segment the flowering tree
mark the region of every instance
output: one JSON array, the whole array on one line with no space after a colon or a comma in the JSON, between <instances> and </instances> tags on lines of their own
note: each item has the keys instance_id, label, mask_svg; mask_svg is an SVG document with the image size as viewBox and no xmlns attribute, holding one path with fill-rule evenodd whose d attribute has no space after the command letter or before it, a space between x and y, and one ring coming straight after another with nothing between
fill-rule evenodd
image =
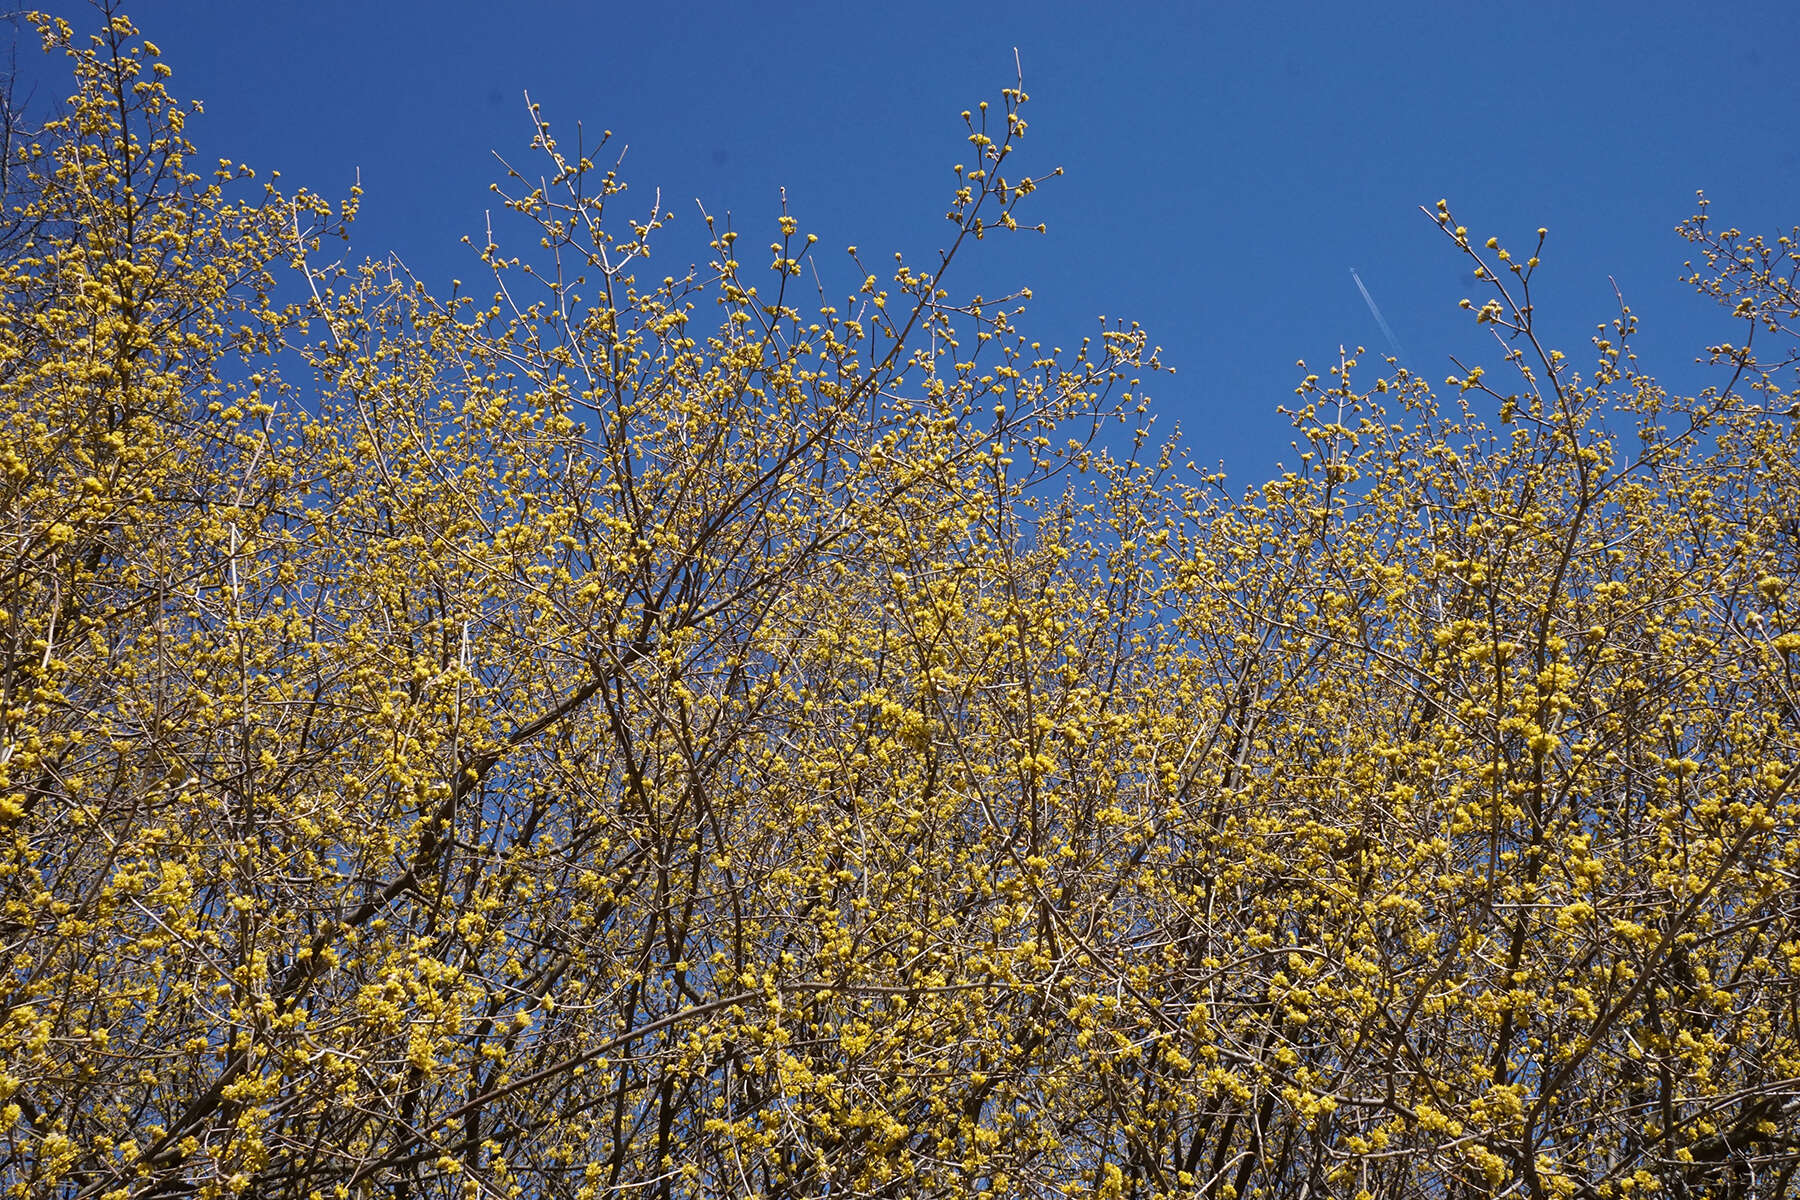
<instances>
[{"instance_id":1,"label":"flowering tree","mask_svg":"<svg viewBox=\"0 0 1800 1200\"><path fill-rule=\"evenodd\" d=\"M1720 387L1673 397L1637 367L1628 309L1597 338L1587 371L1538 341L1530 290L1539 257L1476 244L1441 203L1435 219L1491 290L1474 315L1501 334L1499 374L1460 368L1446 401L1400 366L1341 361L1299 385L1297 470L1237 495L1147 433L1156 350L1135 324L1053 354L1022 333L1026 296L953 298L950 263L987 236L1019 229L1022 89L971 114L943 256L928 268L867 269L841 305L806 280L814 242L783 214L763 263L711 225L709 265L658 277L646 259L668 216L533 111L535 164L509 173L506 212L537 251L510 256L499 228L476 247L493 288L436 298L394 264L326 261L355 204L261 186L234 164L202 177L158 49L116 14L92 40L45 20L45 47L69 55L75 95L24 158L23 244L0 264L0 571L0 1181L16 1196L1072 1195L1129 1196L1781 1196L1800 1162L1800 932L1796 927L1800 488L1791 366L1796 250L1690 219L1697 285L1728 303L1749 333L1713 349Z\"/></svg>"}]
</instances>

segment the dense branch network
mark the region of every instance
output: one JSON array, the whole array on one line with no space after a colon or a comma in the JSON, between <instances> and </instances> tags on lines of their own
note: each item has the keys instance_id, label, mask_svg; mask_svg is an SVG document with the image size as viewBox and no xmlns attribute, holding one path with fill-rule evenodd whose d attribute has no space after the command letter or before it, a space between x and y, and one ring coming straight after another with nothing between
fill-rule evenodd
<instances>
[{"instance_id":1,"label":"dense branch network","mask_svg":"<svg viewBox=\"0 0 1800 1200\"><path fill-rule=\"evenodd\" d=\"M1629 309L1598 333L1586 372L1538 338L1531 287L1547 234L1523 260L1427 210L1485 285L1501 368L1460 367L1445 388L1351 352L1297 388L1295 469L1237 494L1149 431L1155 346L1132 324L1065 352L1021 332L1028 296L952 297L952 261L1021 225L1022 84L971 113L938 261L855 272L837 303L796 220L782 212L765 263L707 218L708 265L656 279L648 252L673 218L636 202L593 139L559 140L534 105L530 164L506 165L501 221L474 247L493 288L435 298L396 261L328 262L357 202L282 191L229 162L203 177L158 49L112 11L91 40L52 20L40 32L74 71L69 109L8 160L0 365L0 1187L19 1197L965 1196L1780 1197L1800 1166L1800 840L1800 633L1794 237L1769 243L1692 218L1693 278L1749 331L1710 349L1723 386L1675 397L1638 368Z\"/></svg>"}]
</instances>

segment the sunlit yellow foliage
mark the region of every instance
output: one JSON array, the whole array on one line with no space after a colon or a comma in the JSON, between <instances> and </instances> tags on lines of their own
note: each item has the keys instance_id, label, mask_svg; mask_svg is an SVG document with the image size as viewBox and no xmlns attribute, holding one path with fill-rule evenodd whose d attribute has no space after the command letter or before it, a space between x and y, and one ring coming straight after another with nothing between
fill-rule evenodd
<instances>
[{"instance_id":1,"label":"sunlit yellow foliage","mask_svg":"<svg viewBox=\"0 0 1800 1200\"><path fill-rule=\"evenodd\" d=\"M1745 344L1712 347L1720 387L1677 397L1639 369L1628 308L1597 334L1589 369L1539 342L1530 288L1548 234L1519 256L1432 213L1488 290L1467 308L1496 332L1500 364L1431 382L1351 353L1297 387L1293 471L1239 493L1148 432L1156 348L1130 323L1065 353L1028 340L1025 300L954 296L949 263L985 236L1022 230L1022 89L971 112L940 261L865 265L836 302L797 219L779 213L766 248L708 220L706 267L667 267L668 211L636 198L593 140L559 138L534 107L532 160L502 181L500 221L470 253L490 283L437 297L392 261L335 262L332 244L355 209L199 156L158 52L121 16L91 39L45 19L45 48L69 56L75 94L23 159L31 180L0 290L0 1188L22 1197L1181 1196L1780 1196L1800 1164L1799 830L1800 394L1791 389L1797 250L1690 219L1695 283L1737 314Z\"/></svg>"}]
</instances>

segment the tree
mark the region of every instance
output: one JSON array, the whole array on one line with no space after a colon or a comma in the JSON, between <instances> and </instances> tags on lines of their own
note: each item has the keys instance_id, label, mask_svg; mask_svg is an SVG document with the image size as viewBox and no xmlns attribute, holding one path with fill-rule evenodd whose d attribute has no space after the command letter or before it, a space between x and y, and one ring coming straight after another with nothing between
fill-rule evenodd
<instances>
[{"instance_id":1,"label":"tree","mask_svg":"<svg viewBox=\"0 0 1800 1200\"><path fill-rule=\"evenodd\" d=\"M1434 215L1493 291L1480 308L1515 384L1459 367L1449 403L1392 361L1366 384L1355 353L1299 385L1297 470L1239 495L1152 436L1142 380L1161 366L1143 329L1117 325L1072 354L1045 353L1022 332L1025 297L952 299L949 264L987 236L1019 229L1022 86L967 117L977 166L960 171L940 262L869 271L846 304L798 299L813 244L784 213L765 274L742 263L738 234L709 225L710 265L657 278L646 260L668 214L640 208L579 132L569 147L533 109L535 170L511 170L506 210L540 250L514 258L488 233L491 298L436 297L394 263L324 261L355 209L225 166L201 178L158 49L114 13L91 41L46 21L45 47L70 55L76 94L26 156L25 244L0 267L6 567L0 598L0 945L5 953L0 1178L16 1196L1184 1195L1780 1196L1800 1164L1796 792L1797 393L1752 340L1792 342L1796 250L1689 220L1696 279L1756 332L1712 351L1725 386L1678 398L1638 370L1624 309L1583 373L1537 338L1526 262Z\"/></svg>"}]
</instances>

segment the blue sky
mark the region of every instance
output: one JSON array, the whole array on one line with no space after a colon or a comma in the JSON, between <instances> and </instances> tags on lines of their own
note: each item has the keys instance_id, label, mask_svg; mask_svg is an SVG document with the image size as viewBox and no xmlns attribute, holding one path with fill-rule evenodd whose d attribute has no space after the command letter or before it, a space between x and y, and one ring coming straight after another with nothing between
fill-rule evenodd
<instances>
[{"instance_id":1,"label":"blue sky","mask_svg":"<svg viewBox=\"0 0 1800 1200\"><path fill-rule=\"evenodd\" d=\"M669 268L707 257L694 199L759 241L773 226L780 195L850 280L844 245L927 259L944 238L951 165L966 156L959 111L1013 83L1015 46L1024 66L1031 129L1020 170L1067 172L1031 199L1049 234L984 244L958 277L969 291L1029 285L1038 299L1024 329L1044 343L1070 345L1107 316L1141 320L1180 372L1152 389L1161 426L1177 422L1201 462L1223 461L1238 482L1258 480L1286 453L1288 429L1274 407L1292 397L1298 357L1324 363L1342 342L1386 345L1348 271L1355 266L1418 368L1441 380L1451 353L1495 360L1455 301L1478 290L1419 206L1447 196L1472 233L1520 243L1549 226L1539 303L1550 337L1580 360L1593 326L1614 314L1611 275L1644 322L1643 365L1689 387L1704 379L1690 363L1703 343L1727 335L1723 316L1676 281L1688 249L1671 232L1703 186L1719 221L1773 233L1800 220L1800 77L1790 58L1800 30L1800 3L1298 4L622 4L387 0L238 3L146 0L126 9L166 54L177 91L209 106L191 131L206 157L230 156L332 195L361 175L367 198L354 238L358 254L396 252L431 282L481 278L462 236L480 232L497 150L522 159L529 136L521 95L527 88L562 135L579 120L629 146L623 171L645 208L655 187L678 216L660 243ZM94 23L86 8L60 4L79 25Z\"/></svg>"}]
</instances>

